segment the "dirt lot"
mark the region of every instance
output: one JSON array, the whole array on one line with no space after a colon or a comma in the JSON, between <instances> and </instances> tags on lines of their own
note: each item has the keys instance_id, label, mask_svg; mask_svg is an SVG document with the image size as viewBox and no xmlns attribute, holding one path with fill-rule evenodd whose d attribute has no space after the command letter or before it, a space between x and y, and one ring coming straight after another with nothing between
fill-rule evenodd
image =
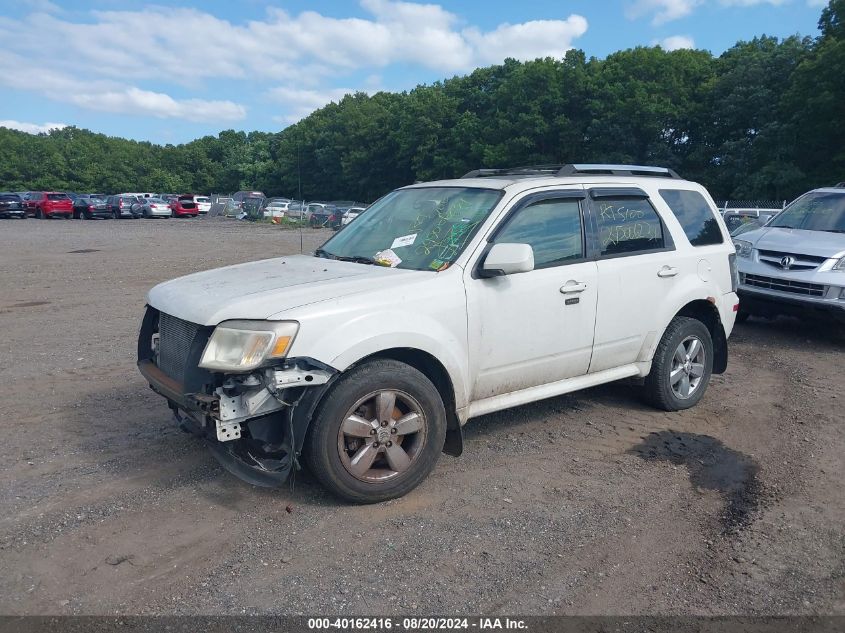
<instances>
[{"instance_id":1,"label":"dirt lot","mask_svg":"<svg viewBox=\"0 0 845 633\"><path fill-rule=\"evenodd\" d=\"M299 234L226 220L157 221L0 221L0 381L3 385L0 460L0 612L7 614L241 613L312 614L498 613L541 614L744 614L845 613L844 370L845 333L825 324L752 319L733 333L729 371L715 379L699 407L679 414L659 413L642 405L633 386L611 385L476 419L466 427L465 454L459 459L443 456L433 476L405 499L360 508L336 502L302 472L283 490L255 489L225 473L198 442L177 430L162 399L151 392L134 367L135 337L147 289L180 274L248 260L299 252ZM309 230L304 247L313 249L326 234Z\"/></svg>"}]
</instances>

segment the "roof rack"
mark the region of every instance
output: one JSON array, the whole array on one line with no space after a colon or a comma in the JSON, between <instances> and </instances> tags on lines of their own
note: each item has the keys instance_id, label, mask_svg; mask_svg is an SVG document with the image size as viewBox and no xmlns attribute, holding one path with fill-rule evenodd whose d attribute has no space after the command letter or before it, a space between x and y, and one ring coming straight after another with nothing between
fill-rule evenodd
<instances>
[{"instance_id":1,"label":"roof rack","mask_svg":"<svg viewBox=\"0 0 845 633\"><path fill-rule=\"evenodd\" d=\"M682 179L674 170L662 167L631 165L603 164L567 164L563 165L540 165L495 169L479 169L468 172L462 178L507 177L570 176L579 174L656 177L675 179Z\"/></svg>"}]
</instances>

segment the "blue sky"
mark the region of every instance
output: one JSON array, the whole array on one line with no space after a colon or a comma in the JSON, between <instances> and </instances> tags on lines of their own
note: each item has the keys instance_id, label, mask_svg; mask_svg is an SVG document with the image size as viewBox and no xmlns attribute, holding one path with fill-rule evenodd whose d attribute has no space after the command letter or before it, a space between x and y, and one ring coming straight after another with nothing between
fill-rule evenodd
<instances>
[{"instance_id":1,"label":"blue sky","mask_svg":"<svg viewBox=\"0 0 845 633\"><path fill-rule=\"evenodd\" d=\"M162 143L180 143L225 129L277 131L349 91L405 90L513 57L520 59L562 55L574 46L597 58L632 46L660 44L666 48L697 47L719 54L738 41L760 35L817 35L816 23L825 0L436 0L430 3L383 0L159 0L153 3L124 0L17 0L0 4L0 82L4 97L0 105L0 125L31 131L70 124L117 136Z\"/></svg>"}]
</instances>

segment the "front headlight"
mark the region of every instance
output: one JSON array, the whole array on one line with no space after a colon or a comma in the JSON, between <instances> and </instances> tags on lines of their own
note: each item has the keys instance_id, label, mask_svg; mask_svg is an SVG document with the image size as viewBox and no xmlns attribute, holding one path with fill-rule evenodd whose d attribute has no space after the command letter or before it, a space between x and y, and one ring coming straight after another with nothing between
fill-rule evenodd
<instances>
[{"instance_id":1,"label":"front headlight","mask_svg":"<svg viewBox=\"0 0 845 633\"><path fill-rule=\"evenodd\" d=\"M743 258L750 258L752 253L753 247L752 243L744 240L733 240L737 256Z\"/></svg>"},{"instance_id":2,"label":"front headlight","mask_svg":"<svg viewBox=\"0 0 845 633\"><path fill-rule=\"evenodd\" d=\"M843 257L837 261L832 268L832 270L836 270L838 271L840 270L845 271L845 257Z\"/></svg>"},{"instance_id":3,"label":"front headlight","mask_svg":"<svg viewBox=\"0 0 845 633\"><path fill-rule=\"evenodd\" d=\"M258 367L267 359L284 358L290 348L299 326L298 322L241 321L227 321L216 327L206 346L199 364L202 368L219 371L242 372L249 371Z\"/></svg>"}]
</instances>

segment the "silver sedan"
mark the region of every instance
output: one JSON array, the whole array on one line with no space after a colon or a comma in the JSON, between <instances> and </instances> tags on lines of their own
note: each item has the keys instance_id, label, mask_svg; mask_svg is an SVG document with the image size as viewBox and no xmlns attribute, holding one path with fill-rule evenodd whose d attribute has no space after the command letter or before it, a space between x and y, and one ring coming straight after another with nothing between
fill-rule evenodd
<instances>
[{"instance_id":1,"label":"silver sedan","mask_svg":"<svg viewBox=\"0 0 845 633\"><path fill-rule=\"evenodd\" d=\"M161 217L167 218L172 217L172 210L167 202L160 198L143 198L140 202L133 206L133 210L136 214L139 209L144 218Z\"/></svg>"}]
</instances>

